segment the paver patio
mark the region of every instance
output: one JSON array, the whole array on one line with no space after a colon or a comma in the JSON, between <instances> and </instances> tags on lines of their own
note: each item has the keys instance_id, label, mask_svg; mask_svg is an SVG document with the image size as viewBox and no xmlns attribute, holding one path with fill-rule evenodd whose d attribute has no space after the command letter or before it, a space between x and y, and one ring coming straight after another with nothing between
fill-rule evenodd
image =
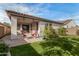
<instances>
[{"instance_id":1,"label":"paver patio","mask_svg":"<svg viewBox=\"0 0 79 59\"><path fill-rule=\"evenodd\" d=\"M24 38L20 36L16 39L11 40L11 36L10 35L3 38L2 39L6 45L9 45L7 46L12 47L25 44L30 43L32 43L38 41L42 41L42 39L40 38L25 38L27 37Z\"/></svg>"}]
</instances>

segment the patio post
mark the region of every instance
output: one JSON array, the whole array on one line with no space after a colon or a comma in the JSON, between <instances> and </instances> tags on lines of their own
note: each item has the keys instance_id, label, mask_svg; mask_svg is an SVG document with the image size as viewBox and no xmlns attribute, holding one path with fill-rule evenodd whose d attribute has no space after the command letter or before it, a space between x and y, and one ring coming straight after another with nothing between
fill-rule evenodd
<instances>
[{"instance_id":1,"label":"patio post","mask_svg":"<svg viewBox=\"0 0 79 59\"><path fill-rule=\"evenodd\" d=\"M41 26L39 25L41 25L39 21L38 26L38 33L40 37L41 35Z\"/></svg>"},{"instance_id":2,"label":"patio post","mask_svg":"<svg viewBox=\"0 0 79 59\"><path fill-rule=\"evenodd\" d=\"M17 39L17 18L13 16L11 16L11 39Z\"/></svg>"}]
</instances>

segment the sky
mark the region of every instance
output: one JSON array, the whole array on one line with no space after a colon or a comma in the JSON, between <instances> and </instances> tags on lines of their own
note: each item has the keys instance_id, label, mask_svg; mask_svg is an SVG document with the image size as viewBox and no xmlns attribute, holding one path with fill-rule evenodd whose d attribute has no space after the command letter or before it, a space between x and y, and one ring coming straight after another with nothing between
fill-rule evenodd
<instances>
[{"instance_id":1,"label":"sky","mask_svg":"<svg viewBox=\"0 0 79 59\"><path fill-rule=\"evenodd\" d=\"M73 21L77 22L75 23L79 25L79 3L15 3L17 4L13 3L8 3L10 4L0 4L0 22L6 22L10 23L10 20L7 15L5 11L6 10L11 10L16 11L22 13L28 14L39 17L49 19L49 20L60 21L69 19L73 19Z\"/></svg>"}]
</instances>

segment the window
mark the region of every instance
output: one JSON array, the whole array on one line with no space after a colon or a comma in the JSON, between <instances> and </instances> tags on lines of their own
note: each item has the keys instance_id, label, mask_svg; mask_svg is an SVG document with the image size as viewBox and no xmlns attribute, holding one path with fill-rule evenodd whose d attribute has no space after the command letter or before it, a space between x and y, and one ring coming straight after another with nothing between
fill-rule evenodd
<instances>
[{"instance_id":1,"label":"window","mask_svg":"<svg viewBox=\"0 0 79 59\"><path fill-rule=\"evenodd\" d=\"M68 29L68 24L67 27Z\"/></svg>"},{"instance_id":2,"label":"window","mask_svg":"<svg viewBox=\"0 0 79 59\"><path fill-rule=\"evenodd\" d=\"M52 24L50 23L46 23L45 26L49 26L47 25L52 26Z\"/></svg>"},{"instance_id":3,"label":"window","mask_svg":"<svg viewBox=\"0 0 79 59\"><path fill-rule=\"evenodd\" d=\"M48 25L48 23L46 23L45 26L46 28Z\"/></svg>"},{"instance_id":4,"label":"window","mask_svg":"<svg viewBox=\"0 0 79 59\"><path fill-rule=\"evenodd\" d=\"M51 22L50 24L49 22L49 26L52 26Z\"/></svg>"},{"instance_id":5,"label":"window","mask_svg":"<svg viewBox=\"0 0 79 59\"><path fill-rule=\"evenodd\" d=\"M28 33L29 31L29 25L22 25L23 30L27 31Z\"/></svg>"}]
</instances>

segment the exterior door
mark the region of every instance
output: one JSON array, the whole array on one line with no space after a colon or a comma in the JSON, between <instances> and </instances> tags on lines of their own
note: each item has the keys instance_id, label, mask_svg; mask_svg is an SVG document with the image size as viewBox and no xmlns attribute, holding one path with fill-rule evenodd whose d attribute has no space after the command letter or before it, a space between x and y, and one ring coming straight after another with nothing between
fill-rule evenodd
<instances>
[{"instance_id":1,"label":"exterior door","mask_svg":"<svg viewBox=\"0 0 79 59\"><path fill-rule=\"evenodd\" d=\"M24 30L28 32L29 32L29 25L24 25L22 26L23 30Z\"/></svg>"}]
</instances>

